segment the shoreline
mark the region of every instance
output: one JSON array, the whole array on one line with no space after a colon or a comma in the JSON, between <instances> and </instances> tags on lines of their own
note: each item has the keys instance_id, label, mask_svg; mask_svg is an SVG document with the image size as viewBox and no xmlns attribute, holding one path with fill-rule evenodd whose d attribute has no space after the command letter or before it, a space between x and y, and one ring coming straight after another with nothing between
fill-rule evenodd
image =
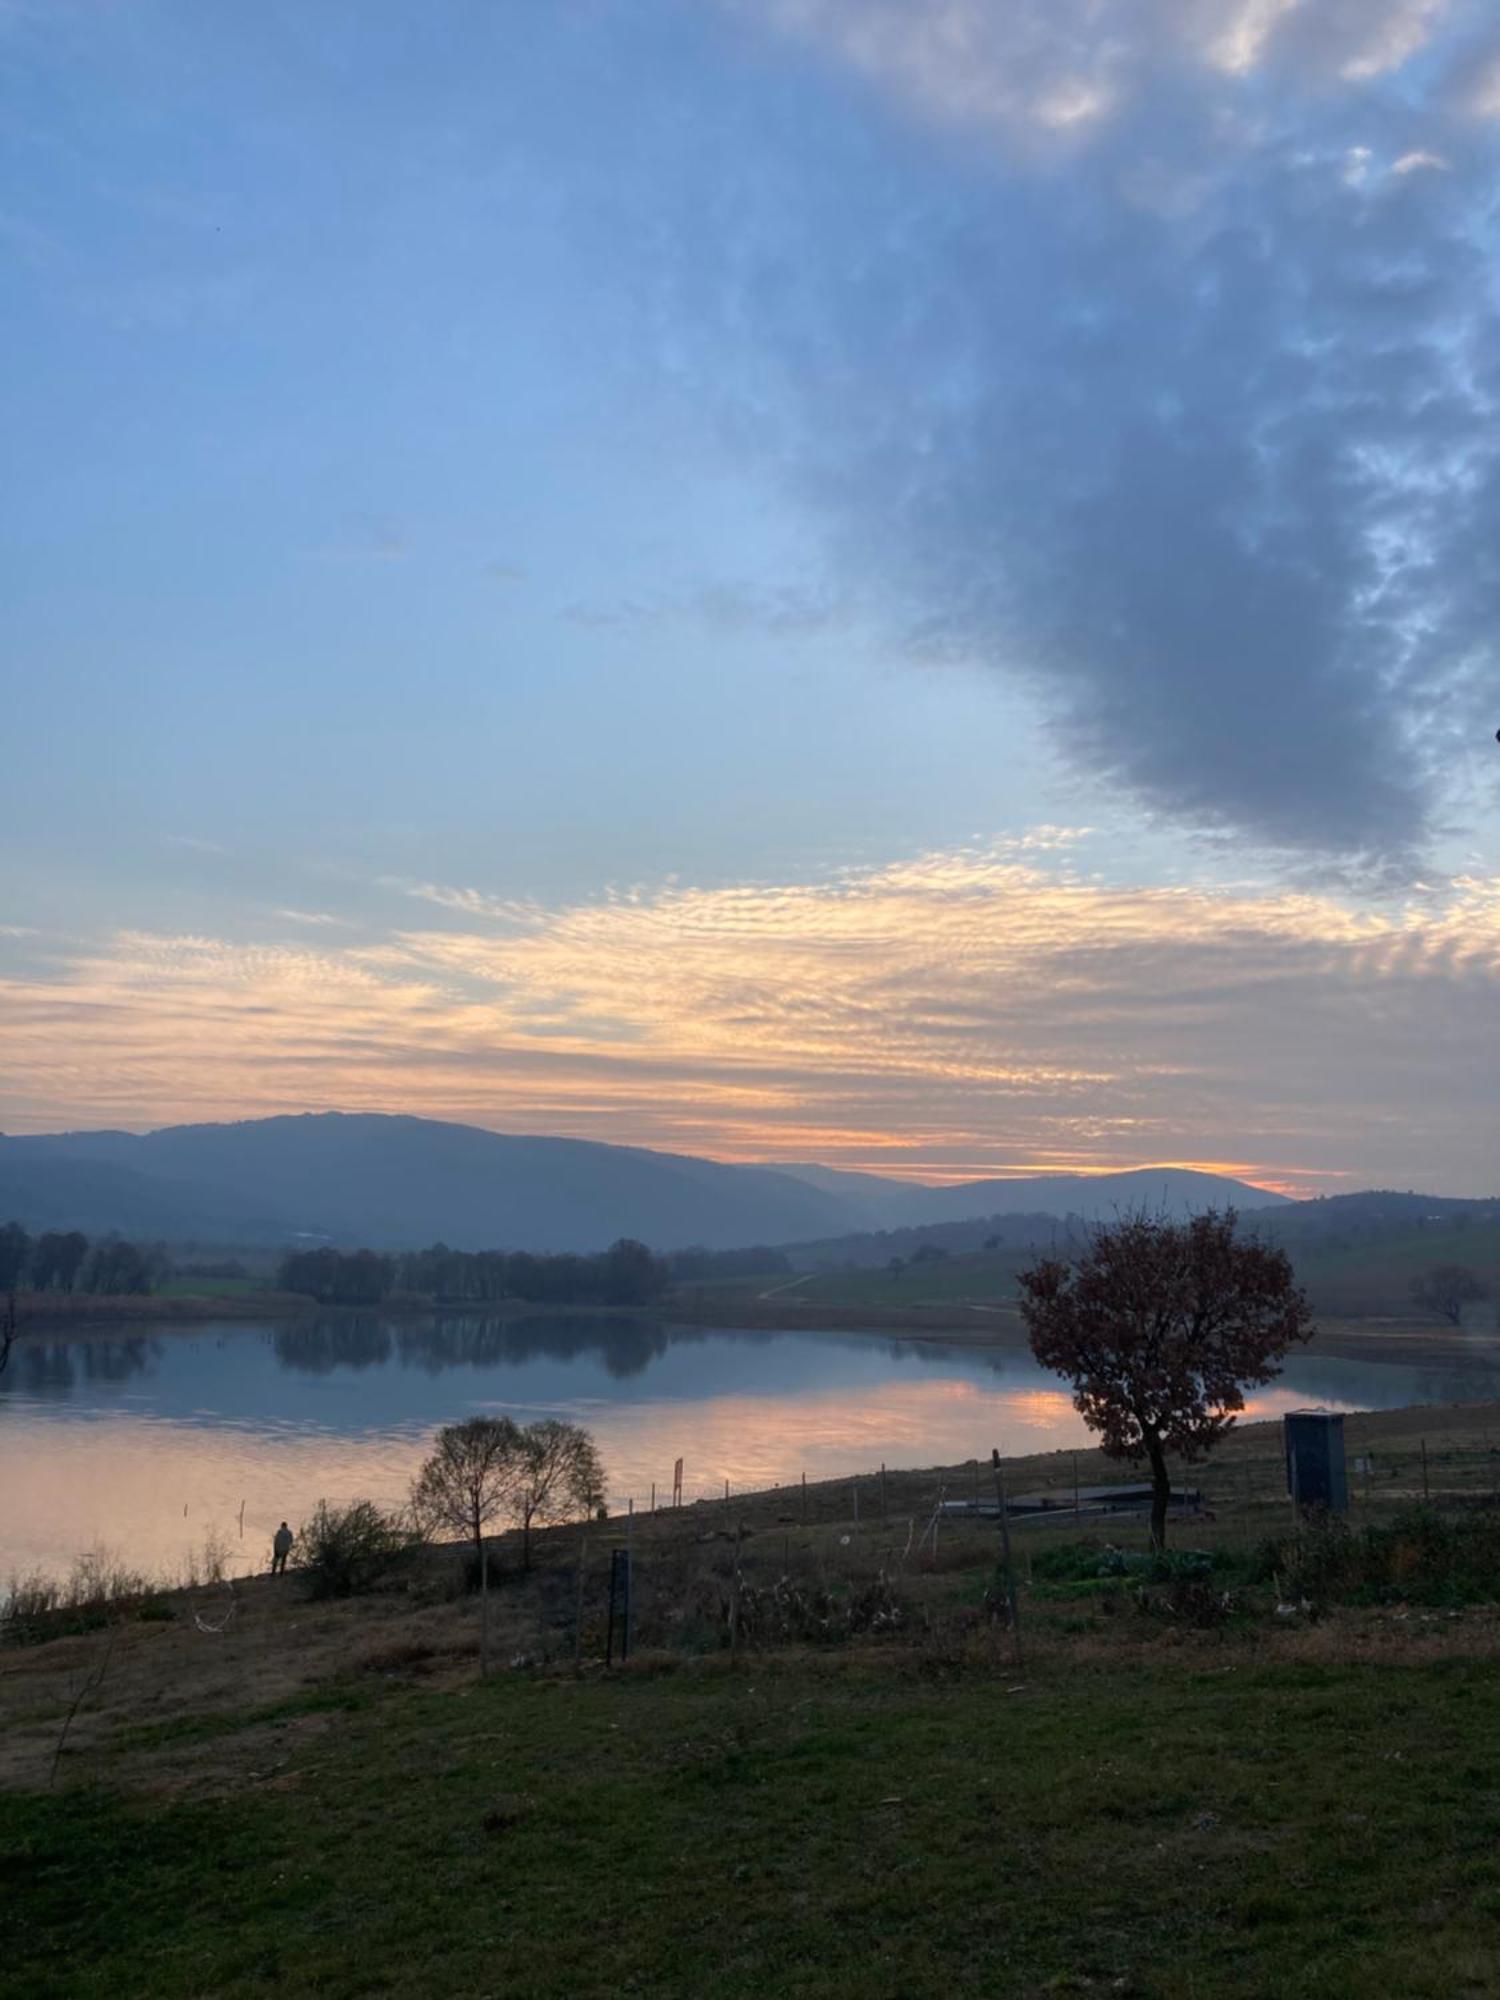
<instances>
[{"instance_id":1,"label":"shoreline","mask_svg":"<svg viewBox=\"0 0 1500 2000\"><path fill-rule=\"evenodd\" d=\"M84 1301L64 1295L21 1295L18 1299L19 1337L81 1337L148 1322L167 1322L184 1327L225 1322L379 1319L394 1320L585 1318L652 1321L684 1328L888 1336L935 1345L984 1349L1014 1348L1026 1338L1014 1306L944 1305L881 1306L801 1303L738 1297L719 1300L700 1292L640 1305L509 1301L491 1303L394 1300L372 1305L320 1304L305 1295L269 1292L231 1297L102 1296ZM1485 1359L1500 1373L1500 1331L1473 1332L1418 1320L1329 1318L1320 1320L1307 1350L1335 1358L1415 1366Z\"/></svg>"}]
</instances>

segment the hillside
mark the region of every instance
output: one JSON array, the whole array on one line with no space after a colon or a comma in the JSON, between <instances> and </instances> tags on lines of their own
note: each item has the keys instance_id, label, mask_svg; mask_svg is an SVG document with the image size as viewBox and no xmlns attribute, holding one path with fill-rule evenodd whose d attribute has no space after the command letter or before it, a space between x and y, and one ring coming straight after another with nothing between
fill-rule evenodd
<instances>
[{"instance_id":1,"label":"hillside","mask_svg":"<svg viewBox=\"0 0 1500 2000\"><path fill-rule=\"evenodd\" d=\"M951 1218L1037 1211L1102 1215L1142 1204L1182 1213L1218 1202L1254 1209L1281 1199L1241 1183L1172 1169L1087 1179L1039 1177L935 1189L868 1175L741 1165L571 1139L505 1135L464 1125L401 1116L329 1113L165 1128L145 1134L99 1131L0 1139L0 1219L14 1218L32 1229L76 1227L94 1235L115 1229L136 1238L260 1245L311 1237L392 1250L443 1241L452 1247L591 1252L627 1235L666 1251L695 1243L718 1249L834 1238L893 1225L920 1226Z\"/></svg>"},{"instance_id":2,"label":"hillside","mask_svg":"<svg viewBox=\"0 0 1500 2000\"><path fill-rule=\"evenodd\" d=\"M1212 1206L1233 1205L1244 1214L1289 1206L1287 1197L1236 1179L1191 1169L1158 1167L1095 1175L1050 1174L985 1179L935 1186L797 1164L782 1170L868 1212L868 1228L918 1228L941 1223L1039 1214L1099 1220L1142 1208L1180 1218Z\"/></svg>"},{"instance_id":3,"label":"hillside","mask_svg":"<svg viewBox=\"0 0 1500 2000\"><path fill-rule=\"evenodd\" d=\"M832 1196L771 1170L563 1139L512 1137L460 1125L403 1117L326 1114L163 1129L146 1135L101 1132L0 1140L0 1214L35 1227L76 1226L93 1233L116 1227L132 1235L259 1243L311 1236L383 1248L412 1247L441 1240L459 1248L520 1247L539 1251L594 1250L625 1234L659 1245L698 1243L724 1248L847 1227L851 1217Z\"/></svg>"}]
</instances>

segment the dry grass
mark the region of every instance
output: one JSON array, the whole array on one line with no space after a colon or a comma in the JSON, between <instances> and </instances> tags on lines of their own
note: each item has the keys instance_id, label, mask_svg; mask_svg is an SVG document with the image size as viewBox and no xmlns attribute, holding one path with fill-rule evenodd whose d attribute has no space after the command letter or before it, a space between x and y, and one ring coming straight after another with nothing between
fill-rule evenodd
<instances>
[{"instance_id":1,"label":"dry grass","mask_svg":"<svg viewBox=\"0 0 1500 2000\"><path fill-rule=\"evenodd\" d=\"M297 1579L260 1576L167 1593L159 1616L139 1618L141 1579L119 1580L117 1615L50 1643L0 1648L0 1787L45 1785L62 1718L109 1646L109 1670L72 1722L63 1771L143 1787L216 1792L263 1780L274 1745L331 1727L383 1683L464 1685L478 1674L480 1602L462 1590L459 1551L423 1551L386 1589L344 1602L310 1603ZM985 1522L943 1522L935 1548L921 1536L940 1494L963 1498L977 1483L971 1466L887 1474L883 1513L879 1476L751 1495L535 1536L536 1569L524 1577L508 1537L499 1543L499 1580L490 1597L492 1657L502 1671L589 1672L604 1653L609 1549L628 1542L635 1554L634 1636L637 1655L654 1665L717 1656L725 1646L737 1589L768 1592L785 1576L805 1598L825 1593L837 1603L888 1586L903 1608L901 1630L873 1650L895 1672L1003 1667L1012 1641L985 1613L985 1592L994 1582L999 1538ZM1129 1661L1420 1661L1500 1656L1500 1611L1483 1607L1454 1614L1387 1608L1336 1613L1316 1625L1260 1623L1245 1631L1204 1633L1143 1620L1110 1621L1024 1594L1027 1671L1054 1676L1116 1670ZM1350 1453L1374 1451L1378 1470L1368 1492L1355 1480L1354 1521L1382 1518L1421 1493L1420 1442L1425 1439L1432 1500L1451 1509L1487 1499L1495 1486L1500 1405L1377 1413L1346 1420ZM1235 1434L1197 1478L1211 1496L1211 1516L1173 1530L1185 1547L1245 1550L1288 1528L1278 1425L1256 1425ZM1075 1454L1052 1452L1006 1462L1009 1490L1071 1493ZM1019 1523L1014 1542L1024 1592L1035 1554L1079 1533L1075 1526ZM1081 1483L1118 1476L1119 1468L1088 1452L1076 1454ZM1112 1522L1109 1540L1144 1548L1142 1523ZM870 1646L846 1636L845 1655L864 1658ZM217 1725L248 1716L265 1719L230 1731ZM200 1575L222 1558L206 1551Z\"/></svg>"}]
</instances>

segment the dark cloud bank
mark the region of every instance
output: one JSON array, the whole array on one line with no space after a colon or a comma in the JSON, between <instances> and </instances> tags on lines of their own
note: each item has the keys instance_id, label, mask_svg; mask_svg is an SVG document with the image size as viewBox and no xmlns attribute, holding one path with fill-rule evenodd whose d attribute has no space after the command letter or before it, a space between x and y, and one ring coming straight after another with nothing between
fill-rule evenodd
<instances>
[{"instance_id":1,"label":"dark cloud bank","mask_svg":"<svg viewBox=\"0 0 1500 2000\"><path fill-rule=\"evenodd\" d=\"M1478 746L1492 734L1500 517L1493 117L1482 116L1480 14L1413 4L1302 8L1280 44L1263 38L1234 72L1223 53L1262 7L1151 8L1120 13L1097 110L1070 116L1103 58L1072 10L1016 4L977 38L968 70L923 43L939 10L911 4L873 54L846 6L810 4L727 11L645 65L612 124L599 256L680 385L737 449L767 465L824 520L835 587L878 603L915 657L983 661L1039 690L1069 758L1170 819L1400 876L1438 830L1474 809ZM1026 87L1003 92L1009 34L1030 65ZM1154 38L1131 59L1117 32L1128 19L1149 20Z\"/></svg>"}]
</instances>

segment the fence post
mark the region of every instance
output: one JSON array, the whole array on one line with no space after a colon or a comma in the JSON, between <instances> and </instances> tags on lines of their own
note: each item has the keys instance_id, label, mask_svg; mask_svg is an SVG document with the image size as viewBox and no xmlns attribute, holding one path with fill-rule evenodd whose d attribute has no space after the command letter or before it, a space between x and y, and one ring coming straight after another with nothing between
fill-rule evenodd
<instances>
[{"instance_id":1,"label":"fence post","mask_svg":"<svg viewBox=\"0 0 1500 2000\"><path fill-rule=\"evenodd\" d=\"M888 1519L886 1465L882 1462L880 1470L881 1521L884 1526Z\"/></svg>"},{"instance_id":2,"label":"fence post","mask_svg":"<svg viewBox=\"0 0 1500 2000\"><path fill-rule=\"evenodd\" d=\"M1421 1458L1424 1504L1430 1502L1430 1495L1428 1465L1428 1456L1425 1437L1421 1441Z\"/></svg>"},{"instance_id":3,"label":"fence post","mask_svg":"<svg viewBox=\"0 0 1500 2000\"><path fill-rule=\"evenodd\" d=\"M480 1656L481 1678L485 1678L489 1675L490 1655L490 1630L488 1576L488 1538L481 1537L480 1554L481 1582L481 1619Z\"/></svg>"},{"instance_id":4,"label":"fence post","mask_svg":"<svg viewBox=\"0 0 1500 2000\"><path fill-rule=\"evenodd\" d=\"M621 1638L620 1655L622 1662L628 1658L630 1641L630 1594L631 1560L629 1549L617 1548L611 1551L609 1598L606 1644L606 1667L613 1665L617 1607L621 1612L620 1622Z\"/></svg>"},{"instance_id":5,"label":"fence post","mask_svg":"<svg viewBox=\"0 0 1500 2000\"><path fill-rule=\"evenodd\" d=\"M586 1520L580 1534L576 1584L574 1658L575 1670L581 1666L583 1630L585 1572L588 1532Z\"/></svg>"},{"instance_id":6,"label":"fence post","mask_svg":"<svg viewBox=\"0 0 1500 2000\"><path fill-rule=\"evenodd\" d=\"M1008 1608L1014 1638L1017 1667L1023 1666L1023 1656L1018 1596L1015 1579L1004 1477L999 1453L996 1447L992 1452L992 1463L999 1511Z\"/></svg>"}]
</instances>

